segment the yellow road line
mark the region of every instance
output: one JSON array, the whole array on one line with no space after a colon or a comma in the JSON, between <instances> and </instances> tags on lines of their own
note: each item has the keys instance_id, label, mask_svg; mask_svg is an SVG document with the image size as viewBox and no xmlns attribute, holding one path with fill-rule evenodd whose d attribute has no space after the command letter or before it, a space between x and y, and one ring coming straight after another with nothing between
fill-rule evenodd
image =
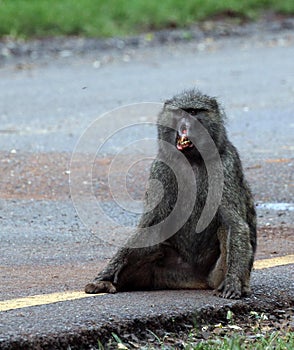
<instances>
[{"instance_id":1,"label":"yellow road line","mask_svg":"<svg viewBox=\"0 0 294 350\"><path fill-rule=\"evenodd\" d=\"M254 263L254 269L258 270L277 266L292 264L294 264L294 255L289 255L285 256L267 259L257 260Z\"/></svg>"},{"instance_id":2,"label":"yellow road line","mask_svg":"<svg viewBox=\"0 0 294 350\"><path fill-rule=\"evenodd\" d=\"M87 298L95 296L95 294L86 294L85 292L72 291L68 292L61 292L40 295L36 295L20 298L3 301L0 301L0 312L9 310L22 308L26 307L42 305L78 299ZM98 295L103 295L107 293L102 293Z\"/></svg>"},{"instance_id":3,"label":"yellow road line","mask_svg":"<svg viewBox=\"0 0 294 350\"><path fill-rule=\"evenodd\" d=\"M276 159L268 159L264 161L267 163L282 163L289 162L292 160L289 158L280 158Z\"/></svg>"},{"instance_id":4,"label":"yellow road line","mask_svg":"<svg viewBox=\"0 0 294 350\"><path fill-rule=\"evenodd\" d=\"M97 296L105 295L107 293L95 294L87 294L83 292L73 291L68 292L61 292L41 295L37 295L14 299L2 301L0 301L0 312L17 309L34 306L49 304L60 302ZM286 255L288 256L259 260L255 261L254 265L254 269L258 270L283 265L294 264L294 255Z\"/></svg>"}]
</instances>

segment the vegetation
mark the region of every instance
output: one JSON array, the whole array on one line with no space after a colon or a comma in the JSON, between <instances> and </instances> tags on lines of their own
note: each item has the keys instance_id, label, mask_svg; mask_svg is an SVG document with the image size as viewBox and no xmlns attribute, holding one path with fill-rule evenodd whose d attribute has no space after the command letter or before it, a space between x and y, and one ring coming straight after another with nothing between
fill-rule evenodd
<instances>
[{"instance_id":1,"label":"vegetation","mask_svg":"<svg viewBox=\"0 0 294 350\"><path fill-rule=\"evenodd\" d=\"M227 314L226 320L216 324L196 325L188 330L174 333L162 333L158 336L154 332L147 330L140 341L134 334L125 334L120 337L113 332L109 340L104 344L98 341L96 350L117 349L125 350L137 348L135 349L153 350L157 349L168 350L178 349L191 350L212 350L216 349L223 350L294 350L294 334L291 322L293 315L292 308L285 310L276 310L277 313L264 314L253 311L246 315L238 316L229 310Z\"/></svg>"},{"instance_id":2,"label":"vegetation","mask_svg":"<svg viewBox=\"0 0 294 350\"><path fill-rule=\"evenodd\" d=\"M199 340L195 341L195 336L191 332L186 341L173 343L164 339L156 338L156 341L152 345L147 343L143 344L132 342L123 342L117 335L113 334L113 340L110 340L105 347L99 341L96 350L117 349L126 350L134 348L148 350L154 350L158 349L167 350L177 349L192 350L254 350L292 350L294 347L294 332L287 333L287 334L276 331L272 333L265 335L260 334L244 336L246 335L220 336L217 336L212 339L206 340ZM169 336L167 339L171 339Z\"/></svg>"},{"instance_id":3,"label":"vegetation","mask_svg":"<svg viewBox=\"0 0 294 350\"><path fill-rule=\"evenodd\" d=\"M265 10L290 15L294 14L294 2L290 0L277 1L273 0L248 0L244 1L236 0L167 0L161 1L153 0L37 0L0 0L0 36L25 37L44 37L62 35L79 35L93 37L102 37L132 35L141 32L166 28L183 27L191 25L196 22L220 16L244 19L256 19Z\"/></svg>"}]
</instances>

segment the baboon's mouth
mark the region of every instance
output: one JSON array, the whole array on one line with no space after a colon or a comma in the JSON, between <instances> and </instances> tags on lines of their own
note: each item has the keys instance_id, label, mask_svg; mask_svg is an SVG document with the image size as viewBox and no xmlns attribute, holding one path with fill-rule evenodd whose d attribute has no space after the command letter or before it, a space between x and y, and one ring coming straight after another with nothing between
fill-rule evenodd
<instances>
[{"instance_id":1,"label":"baboon's mouth","mask_svg":"<svg viewBox=\"0 0 294 350\"><path fill-rule=\"evenodd\" d=\"M187 148L192 148L194 146L192 142L189 140L187 136L178 136L177 141L177 149L181 151Z\"/></svg>"}]
</instances>

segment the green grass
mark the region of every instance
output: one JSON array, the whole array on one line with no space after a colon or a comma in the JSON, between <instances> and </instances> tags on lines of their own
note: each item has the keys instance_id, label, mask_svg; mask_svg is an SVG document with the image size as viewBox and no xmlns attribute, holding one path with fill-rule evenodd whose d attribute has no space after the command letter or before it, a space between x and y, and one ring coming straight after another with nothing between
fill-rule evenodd
<instances>
[{"instance_id":1,"label":"green grass","mask_svg":"<svg viewBox=\"0 0 294 350\"><path fill-rule=\"evenodd\" d=\"M114 333L112 335L104 345L98 341L97 344L99 350L114 349L126 350L134 347L148 350L163 349L178 349L179 347L185 350L212 350L216 349L223 350L290 350L294 349L294 333L291 327L291 318L293 314L290 308L285 310L284 314L266 313L262 313L252 310L246 315L236 315L230 310L227 311L226 321L216 324L204 324L198 326L196 321L193 327L185 330L174 332L160 332L160 336L149 330L144 334L144 338L141 340L128 334L119 336ZM151 338L145 335L151 335Z\"/></svg>"},{"instance_id":2,"label":"green grass","mask_svg":"<svg viewBox=\"0 0 294 350\"><path fill-rule=\"evenodd\" d=\"M294 349L294 333L288 333L287 335L281 336L277 331L271 334L273 335L262 337L256 337L256 339L250 339L249 341L247 337L241 336L228 337L226 336L223 338L218 337L213 340L205 341L201 342L195 346L188 345L184 350L216 350L214 349L223 350L262 350L290 350Z\"/></svg>"},{"instance_id":3,"label":"green grass","mask_svg":"<svg viewBox=\"0 0 294 350\"><path fill-rule=\"evenodd\" d=\"M225 15L227 14L242 18L254 19L258 17L263 10L269 10L279 13L294 14L294 0L248 0L244 1L236 0L165 0L161 1L155 0L0 0L0 36L26 37L43 37L63 35L78 35L94 37L125 36L147 31L173 27L184 27L220 14Z\"/></svg>"},{"instance_id":4,"label":"green grass","mask_svg":"<svg viewBox=\"0 0 294 350\"><path fill-rule=\"evenodd\" d=\"M214 349L223 350L290 350L294 349L294 333L292 332L282 334L281 332L275 331L270 334L264 335L260 334L255 337L247 337L243 335L225 336L217 336L209 340L198 340L196 345L195 340L190 343L188 339L183 346L183 350L216 350ZM132 348L132 345L120 339L116 334L112 333L113 339L111 339L104 347L99 340L97 344L97 350L116 349L128 349ZM143 348L147 350L164 349L168 348L169 349L177 348L171 344L167 344L164 339L162 340L156 337L156 341L152 345L144 344L135 344L138 346L142 345Z\"/></svg>"}]
</instances>

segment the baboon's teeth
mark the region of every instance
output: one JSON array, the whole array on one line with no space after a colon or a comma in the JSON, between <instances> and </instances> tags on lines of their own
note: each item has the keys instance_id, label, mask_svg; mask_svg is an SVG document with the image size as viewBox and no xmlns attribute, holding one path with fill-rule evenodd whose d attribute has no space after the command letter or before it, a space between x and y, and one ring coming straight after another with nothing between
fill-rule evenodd
<instances>
[{"instance_id":1,"label":"baboon's teeth","mask_svg":"<svg viewBox=\"0 0 294 350\"><path fill-rule=\"evenodd\" d=\"M178 149L182 150L183 149L192 145L192 143L186 136L182 136L178 139L177 143Z\"/></svg>"}]
</instances>

